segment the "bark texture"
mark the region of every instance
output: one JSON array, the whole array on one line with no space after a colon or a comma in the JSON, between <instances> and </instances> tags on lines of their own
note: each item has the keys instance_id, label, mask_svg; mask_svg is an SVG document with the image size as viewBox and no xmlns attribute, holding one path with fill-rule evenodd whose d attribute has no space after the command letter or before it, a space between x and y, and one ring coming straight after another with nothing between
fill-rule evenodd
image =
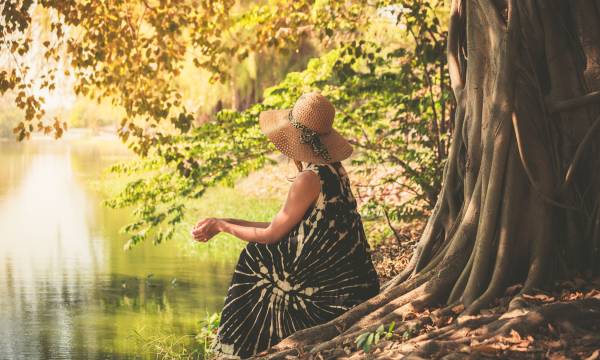
<instances>
[{"instance_id":1,"label":"bark texture","mask_svg":"<svg viewBox=\"0 0 600 360\"><path fill-rule=\"evenodd\" d=\"M519 307L522 295L578 273L600 274L600 48L600 0L453 0L448 41L449 72L457 103L453 136L441 193L412 258L405 271L385 285L382 293L329 323L296 333L276 346L268 357L274 358L322 351L353 339L362 332L375 329L379 324L402 320L408 312L435 305L464 305L466 315L476 313L502 294L509 285L521 282L523 286L512 302L512 307Z\"/></svg>"}]
</instances>

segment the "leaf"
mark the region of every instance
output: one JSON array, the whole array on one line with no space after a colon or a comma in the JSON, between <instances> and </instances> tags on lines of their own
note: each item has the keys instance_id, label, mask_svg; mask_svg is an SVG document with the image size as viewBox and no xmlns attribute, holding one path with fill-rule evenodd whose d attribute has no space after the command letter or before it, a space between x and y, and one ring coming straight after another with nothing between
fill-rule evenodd
<instances>
[{"instance_id":1,"label":"leaf","mask_svg":"<svg viewBox=\"0 0 600 360\"><path fill-rule=\"evenodd\" d=\"M495 355L499 350L491 344L480 344L478 345L472 346L471 345L470 350L475 352L479 352L490 355Z\"/></svg>"},{"instance_id":2,"label":"leaf","mask_svg":"<svg viewBox=\"0 0 600 360\"><path fill-rule=\"evenodd\" d=\"M591 355L584 359L587 360L596 360L600 359L600 350L598 349L596 350L594 350L594 351Z\"/></svg>"},{"instance_id":3,"label":"leaf","mask_svg":"<svg viewBox=\"0 0 600 360\"><path fill-rule=\"evenodd\" d=\"M464 304L459 304L451 308L451 311L455 314L459 314L463 312L465 308Z\"/></svg>"},{"instance_id":4,"label":"leaf","mask_svg":"<svg viewBox=\"0 0 600 360\"><path fill-rule=\"evenodd\" d=\"M368 336L364 345L363 349L365 352L369 352L373 343L374 337L374 333L369 333L369 336Z\"/></svg>"},{"instance_id":5,"label":"leaf","mask_svg":"<svg viewBox=\"0 0 600 360\"><path fill-rule=\"evenodd\" d=\"M389 325L388 331L388 335L391 336L394 330L395 326L395 321L391 321L393 322Z\"/></svg>"},{"instance_id":6,"label":"leaf","mask_svg":"<svg viewBox=\"0 0 600 360\"><path fill-rule=\"evenodd\" d=\"M592 298L599 299L600 301L600 290L596 289L594 289L586 293L584 297L587 298Z\"/></svg>"},{"instance_id":7,"label":"leaf","mask_svg":"<svg viewBox=\"0 0 600 360\"><path fill-rule=\"evenodd\" d=\"M362 348L363 345L365 341L369 335L369 333L367 332L360 335L356 338L355 342L358 348Z\"/></svg>"},{"instance_id":8,"label":"leaf","mask_svg":"<svg viewBox=\"0 0 600 360\"><path fill-rule=\"evenodd\" d=\"M550 302L555 301L555 298L547 295L545 294L537 294L533 295L527 294L522 294L522 297L529 300L533 300L545 302Z\"/></svg>"},{"instance_id":9,"label":"leaf","mask_svg":"<svg viewBox=\"0 0 600 360\"><path fill-rule=\"evenodd\" d=\"M520 335L516 330L512 329L511 329L509 334L511 337L512 341L516 342L520 342L522 339Z\"/></svg>"}]
</instances>

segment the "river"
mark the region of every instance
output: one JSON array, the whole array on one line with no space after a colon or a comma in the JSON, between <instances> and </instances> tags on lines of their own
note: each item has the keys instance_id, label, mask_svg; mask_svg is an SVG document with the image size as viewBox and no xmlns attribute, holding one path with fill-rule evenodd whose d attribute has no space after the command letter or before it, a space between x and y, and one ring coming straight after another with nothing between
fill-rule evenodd
<instances>
[{"instance_id":1,"label":"river","mask_svg":"<svg viewBox=\"0 0 600 360\"><path fill-rule=\"evenodd\" d=\"M132 156L127 149L116 140L104 139L90 141L37 139L21 144L8 141L0 141L0 359L108 359L153 358L152 354L142 354L134 333L155 334L192 335L197 329L197 324L206 314L220 309L234 266L232 257L204 256L200 257L188 255L181 245L182 240L173 240L158 246L146 243L127 251L122 250L127 238L118 231L130 218L130 210L112 210L101 204L104 195L93 185L108 165Z\"/></svg>"}]
</instances>

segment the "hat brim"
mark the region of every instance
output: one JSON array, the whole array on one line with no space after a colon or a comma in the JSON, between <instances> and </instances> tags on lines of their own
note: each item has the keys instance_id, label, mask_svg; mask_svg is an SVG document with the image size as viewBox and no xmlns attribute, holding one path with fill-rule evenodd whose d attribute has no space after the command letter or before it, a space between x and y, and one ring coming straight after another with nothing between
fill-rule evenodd
<instances>
[{"instance_id":1,"label":"hat brim","mask_svg":"<svg viewBox=\"0 0 600 360\"><path fill-rule=\"evenodd\" d=\"M330 163L341 161L347 158L352 154L353 148L345 138L334 129L327 134L320 137L323 144L330 155L330 159L326 160L314 153L310 145L301 143L300 135L301 131L293 126L288 119L289 109L282 110L269 110L261 112L259 116L259 124L262 131L276 147L280 151L285 155L295 160L319 164Z\"/></svg>"}]
</instances>

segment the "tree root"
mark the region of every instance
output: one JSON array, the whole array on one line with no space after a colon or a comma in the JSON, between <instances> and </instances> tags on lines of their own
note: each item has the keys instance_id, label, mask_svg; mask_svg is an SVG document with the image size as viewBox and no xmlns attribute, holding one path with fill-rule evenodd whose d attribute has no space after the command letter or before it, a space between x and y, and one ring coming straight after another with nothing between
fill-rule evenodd
<instances>
[{"instance_id":1,"label":"tree root","mask_svg":"<svg viewBox=\"0 0 600 360\"><path fill-rule=\"evenodd\" d=\"M558 351L569 352L571 356L584 354L588 356L597 349L600 342L600 292L596 291L595 295L567 302L538 303L533 296L523 303L525 307L507 312L502 312L475 316L461 315L456 317L461 308L447 307L431 312L426 311L417 318L401 322L394 332L392 339L381 341L370 351L369 358L376 359L396 359L405 358L416 359L443 358L450 355L454 358L478 358L482 356L507 356L511 358L538 358L540 351L549 352L548 348ZM362 359L367 355L363 351L355 348L354 340L362 333L375 331L379 324L373 324L360 329L346 333L326 342L295 349L289 349L267 355L261 359L326 359L335 358ZM555 347L558 341L564 341L577 337L577 346L568 349ZM411 338L411 334L416 331L421 333ZM442 325L436 328L436 323Z\"/></svg>"},{"instance_id":2,"label":"tree root","mask_svg":"<svg viewBox=\"0 0 600 360\"><path fill-rule=\"evenodd\" d=\"M451 324L405 341L390 340L379 343L368 358L377 359L396 359L405 358L414 359L447 358L480 358L484 356L492 356L514 358L539 358L540 352L548 354L552 351L564 351L575 357L583 355L589 356L599 348L600 340L600 295L595 298L581 299L569 302L560 302L538 305L502 314L471 316L460 316ZM345 357L338 352L338 358L360 359L366 357L362 350ZM558 349L556 344L572 338L580 338L575 344L567 349L563 343Z\"/></svg>"}]
</instances>

